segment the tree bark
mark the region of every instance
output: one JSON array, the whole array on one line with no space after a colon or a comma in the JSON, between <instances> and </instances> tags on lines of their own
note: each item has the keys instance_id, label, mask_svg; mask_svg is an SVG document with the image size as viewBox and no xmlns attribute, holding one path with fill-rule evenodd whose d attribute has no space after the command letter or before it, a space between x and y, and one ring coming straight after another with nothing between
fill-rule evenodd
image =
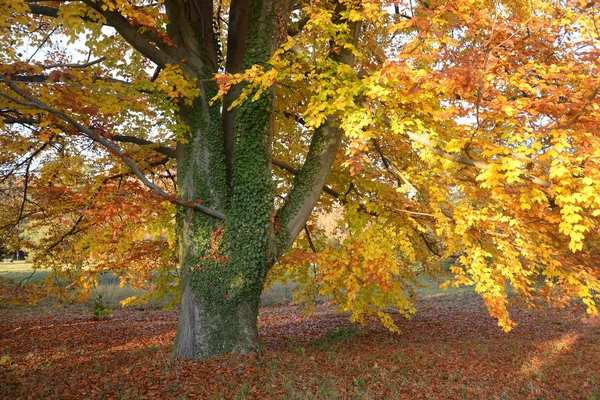
<instances>
[{"instance_id":1,"label":"tree bark","mask_svg":"<svg viewBox=\"0 0 600 400\"><path fill-rule=\"evenodd\" d=\"M191 359L206 359L216 355L231 353L241 354L255 352L258 348L258 340L257 319L260 294L260 290L251 298L242 303L224 304L217 309L209 307L207 303L201 301L195 294L191 285L186 285L182 290L181 298L178 333L175 349L175 355L182 358Z\"/></svg>"},{"instance_id":2,"label":"tree bark","mask_svg":"<svg viewBox=\"0 0 600 400\"><path fill-rule=\"evenodd\" d=\"M204 359L226 353L246 353L258 349L257 319L260 296L268 268L268 260L273 238L274 192L270 163L271 155L273 92L263 93L255 102L245 102L236 109L235 113L224 112L219 104L209 105L208 101L214 96L216 88L212 76L210 50L186 51L186 46L196 43L201 48L211 41L186 39L186 24L181 23L171 31L180 34L180 52L192 54L195 61L189 63L197 75L202 94L188 110L183 106L181 115L191 128L189 137L177 146L178 182L180 194L187 201L202 199L204 204L224 213L226 221L218 221L200 212L182 208L178 211L179 251L181 270L181 293L180 316L174 356L196 359ZM265 66L282 39L287 26L280 26L279 12L285 14L284 1L254 1L245 5L243 1L232 1L235 19L229 42L229 68L240 71L255 64ZM184 16L182 0L170 0L173 5L172 15Z\"/></svg>"}]
</instances>

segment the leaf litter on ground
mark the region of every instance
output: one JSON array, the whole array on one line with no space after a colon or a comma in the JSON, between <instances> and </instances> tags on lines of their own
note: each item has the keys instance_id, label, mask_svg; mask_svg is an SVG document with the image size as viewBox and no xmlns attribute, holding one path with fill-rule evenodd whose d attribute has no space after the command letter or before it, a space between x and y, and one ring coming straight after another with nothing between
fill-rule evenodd
<instances>
[{"instance_id":1,"label":"leaf litter on ground","mask_svg":"<svg viewBox=\"0 0 600 400\"><path fill-rule=\"evenodd\" d=\"M0 398L113 399L221 399L417 399L485 398L490 399L599 399L600 392L600 319L586 314L581 306L558 310L513 309L513 316L519 324L511 333L504 333L487 312L480 298L474 295L456 295L426 299L420 303L419 312L410 320L394 317L403 334L392 334L375 320L363 326L349 322L348 315L337 313L329 305L320 305L308 316L300 306L282 306L261 309L259 324L263 347L257 355L220 357L202 362L170 358L177 322L177 311L120 309L114 311L114 318L97 321L84 309L71 306L48 310L32 309L2 309L0 337Z\"/></svg>"}]
</instances>

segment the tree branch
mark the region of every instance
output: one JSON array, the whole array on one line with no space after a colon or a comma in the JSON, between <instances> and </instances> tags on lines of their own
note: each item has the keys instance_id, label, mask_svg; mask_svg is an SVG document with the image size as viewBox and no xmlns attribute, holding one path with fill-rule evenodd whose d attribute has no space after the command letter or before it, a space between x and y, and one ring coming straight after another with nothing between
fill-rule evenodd
<instances>
[{"instance_id":1,"label":"tree branch","mask_svg":"<svg viewBox=\"0 0 600 400\"><path fill-rule=\"evenodd\" d=\"M103 56L98 59L86 63L76 64L78 63L72 64L54 64L46 65L42 66L42 69L63 68L74 68L78 69L80 68L84 68L98 64L107 59Z\"/></svg>"},{"instance_id":2,"label":"tree branch","mask_svg":"<svg viewBox=\"0 0 600 400\"><path fill-rule=\"evenodd\" d=\"M243 68L244 57L246 53L246 38L249 25L249 16L250 2L245 0L231 0L227 45L228 52L225 67L227 73L235 74L242 72ZM226 172L228 185L231 185L233 163L234 143L234 128L236 109L229 109L233 101L239 97L241 90L240 83L230 88L223 98L222 126L224 143Z\"/></svg>"},{"instance_id":3,"label":"tree branch","mask_svg":"<svg viewBox=\"0 0 600 400\"><path fill-rule=\"evenodd\" d=\"M46 16L54 18L58 18L58 9L54 7L38 5L39 4L33 4L29 3L28 5L32 14Z\"/></svg>"},{"instance_id":4,"label":"tree branch","mask_svg":"<svg viewBox=\"0 0 600 400\"><path fill-rule=\"evenodd\" d=\"M402 182L406 185L412 190L429 206L430 202L428 198L424 195L411 183L403 172L399 169L396 166L384 153L379 143L376 139L371 139L377 152L380 156L384 165L388 171L395 177L398 183ZM441 212L447 217L452 220L454 219L452 212L444 208L440 208ZM415 214L431 215L430 214L416 213L412 212Z\"/></svg>"},{"instance_id":5,"label":"tree branch","mask_svg":"<svg viewBox=\"0 0 600 400\"><path fill-rule=\"evenodd\" d=\"M286 227L292 242L302 229L318 200L340 145L343 134L343 130L335 125L335 117L329 117L323 126L319 127L313 135L310 147L303 166L295 175L293 187L286 197L285 203L279 210L277 214L280 220Z\"/></svg>"},{"instance_id":6,"label":"tree branch","mask_svg":"<svg viewBox=\"0 0 600 400\"><path fill-rule=\"evenodd\" d=\"M316 253L318 252L312 240L312 238L309 230L307 225L305 224L304 228L309 244L310 247L313 252Z\"/></svg>"},{"instance_id":7,"label":"tree branch","mask_svg":"<svg viewBox=\"0 0 600 400\"><path fill-rule=\"evenodd\" d=\"M159 145L151 141L144 139L132 136L118 135L112 135L111 139L119 142L136 144L142 146L150 146L153 150L170 158L176 158L176 150L167 146Z\"/></svg>"},{"instance_id":8,"label":"tree branch","mask_svg":"<svg viewBox=\"0 0 600 400\"><path fill-rule=\"evenodd\" d=\"M272 157L271 162L272 164L288 172L293 175L298 175L299 171L290 165L280 160L274 159ZM338 192L326 185L323 187L323 191L329 194L333 197L337 199L341 199L343 196Z\"/></svg>"},{"instance_id":9,"label":"tree branch","mask_svg":"<svg viewBox=\"0 0 600 400\"><path fill-rule=\"evenodd\" d=\"M133 26L123 15L116 11L104 10L97 4L91 0L81 0L92 9L104 16L108 24L114 28L118 33L138 51L157 65L162 68L169 64L178 64L178 60L170 56L171 55L164 51L166 48L163 44L162 40L155 35L150 31L140 32L137 27Z\"/></svg>"},{"instance_id":10,"label":"tree branch","mask_svg":"<svg viewBox=\"0 0 600 400\"><path fill-rule=\"evenodd\" d=\"M303 166L295 177L293 187L286 197L285 203L277 212L278 220L286 227L284 231L285 241L277 250L281 255L291 245L305 224L316 204L322 191L341 143L344 132L338 125L335 116L330 115L321 127L317 128L312 137L310 147ZM339 54L332 55L333 60L350 66L354 65L355 58L352 52L347 48L343 48ZM353 41L357 43L361 25L360 22L342 21L347 24ZM338 17L342 7L339 3L335 13Z\"/></svg>"},{"instance_id":11,"label":"tree branch","mask_svg":"<svg viewBox=\"0 0 600 400\"><path fill-rule=\"evenodd\" d=\"M407 133L407 136L413 141L422 145L427 148L433 153L441 157L457 163L478 168L478 169L485 170L490 168L490 164L486 162L471 159L455 154L451 154L441 149L439 144L423 136L418 135L414 133ZM533 183L541 186L547 188L551 186L551 182L547 180L525 173L522 176Z\"/></svg>"},{"instance_id":12,"label":"tree branch","mask_svg":"<svg viewBox=\"0 0 600 400\"><path fill-rule=\"evenodd\" d=\"M185 201L168 194L161 188L150 181L139 168L135 162L115 144L108 139L103 133L86 127L64 113L51 107L22 91L12 83L5 81L5 84L21 97L27 100L27 102L16 100L21 104L31 106L48 112L73 126L83 134L93 141L101 145L110 152L118 157L125 163L144 185L163 198L173 203L178 205L195 209L215 218L225 220L225 215L218 211L202 205L199 201Z\"/></svg>"},{"instance_id":13,"label":"tree branch","mask_svg":"<svg viewBox=\"0 0 600 400\"><path fill-rule=\"evenodd\" d=\"M297 21L296 26L292 26L290 25L287 32L288 36L294 37L295 36L300 33L306 24L310 21L310 16L306 16Z\"/></svg>"},{"instance_id":14,"label":"tree branch","mask_svg":"<svg viewBox=\"0 0 600 400\"><path fill-rule=\"evenodd\" d=\"M32 75L12 75L8 76L5 75L0 75L0 82L4 81L8 77L12 81L16 82L31 83L54 83L61 82L60 76L56 79L50 80L50 75L40 74L36 74ZM124 80L110 77L100 76L94 74L91 76L92 82L100 81L104 82L121 84L128 86L132 86L132 83ZM138 92L146 94L153 94L154 90L150 90L135 88ZM69 64L64 64L65 67L69 67ZM59 65L55 65L57 66L52 67L59 67ZM76 63L71 65L77 65Z\"/></svg>"}]
</instances>

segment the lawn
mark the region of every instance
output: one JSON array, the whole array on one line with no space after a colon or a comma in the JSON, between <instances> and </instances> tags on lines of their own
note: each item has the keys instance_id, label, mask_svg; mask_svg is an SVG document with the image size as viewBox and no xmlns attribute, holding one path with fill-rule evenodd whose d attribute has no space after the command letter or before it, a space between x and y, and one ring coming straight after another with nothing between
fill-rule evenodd
<instances>
[{"instance_id":1,"label":"lawn","mask_svg":"<svg viewBox=\"0 0 600 400\"><path fill-rule=\"evenodd\" d=\"M310 316L297 306L262 307L259 325L263 346L259 355L227 356L203 362L170 359L170 350L174 340L177 321L177 311L117 309L112 319L97 322L90 317L89 308L78 306L44 309L2 310L0 337L0 398L118 399L421 399L600 399L600 318L588 316L579 306L557 311L544 311L516 308L511 311L519 325L511 333L503 333L488 315L481 299L472 293L447 293L443 296L431 295L420 302L416 316L410 320L394 316L403 334L391 334L374 320L363 326L350 323L346 315L336 313L326 304L319 305Z\"/></svg>"},{"instance_id":2,"label":"lawn","mask_svg":"<svg viewBox=\"0 0 600 400\"><path fill-rule=\"evenodd\" d=\"M49 272L48 270L38 270L34 271L32 264L26 261L16 261L10 262L2 261L0 264L0 277L18 282L29 279L29 283L34 283L44 279L48 276Z\"/></svg>"}]
</instances>

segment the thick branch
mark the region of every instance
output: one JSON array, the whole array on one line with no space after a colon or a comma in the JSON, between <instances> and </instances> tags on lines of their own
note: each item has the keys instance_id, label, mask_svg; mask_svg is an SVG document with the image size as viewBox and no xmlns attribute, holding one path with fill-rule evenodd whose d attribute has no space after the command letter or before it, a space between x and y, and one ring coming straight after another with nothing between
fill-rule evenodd
<instances>
[{"instance_id":1,"label":"thick branch","mask_svg":"<svg viewBox=\"0 0 600 400\"><path fill-rule=\"evenodd\" d=\"M285 170L293 175L298 175L299 171L287 163L280 160L274 159L272 157L271 162L272 164L284 170ZM323 191L328 194L337 199L342 199L343 196L338 192L326 185L323 187Z\"/></svg>"},{"instance_id":2,"label":"thick branch","mask_svg":"<svg viewBox=\"0 0 600 400\"><path fill-rule=\"evenodd\" d=\"M151 141L144 139L132 136L118 135L112 135L111 138L112 140L125 143L131 143L136 144L142 146L150 146L153 150L170 158L176 158L176 150L167 146L158 145Z\"/></svg>"},{"instance_id":3,"label":"thick branch","mask_svg":"<svg viewBox=\"0 0 600 400\"><path fill-rule=\"evenodd\" d=\"M296 237L302 229L315 206L320 196L340 145L344 132L338 125L335 116L329 116L323 125L316 130L311 140L311 144L303 166L295 177L293 187L286 198L286 202L277 213L279 220L286 228L286 243L277 250L282 253L292 244ZM332 57L337 61L352 66L354 62L354 56L350 50L346 48ZM346 22L349 27L353 40L357 42L360 29L360 22Z\"/></svg>"},{"instance_id":4,"label":"thick branch","mask_svg":"<svg viewBox=\"0 0 600 400\"><path fill-rule=\"evenodd\" d=\"M169 22L167 29L168 37L178 46L171 51L177 60L186 59L181 65L189 76L202 80L211 78L218 69L218 50L217 39L213 30L213 0L170 0L165 2L165 7Z\"/></svg>"},{"instance_id":5,"label":"thick branch","mask_svg":"<svg viewBox=\"0 0 600 400\"><path fill-rule=\"evenodd\" d=\"M119 13L114 11L104 10L97 4L90 0L81 0L87 5L102 15L107 21L108 25L112 26L118 33L138 51L157 65L162 68L169 64L176 64L179 62L164 51L165 45L162 50L159 47L163 42L150 31L140 32L138 28L129 23L125 17Z\"/></svg>"},{"instance_id":6,"label":"thick branch","mask_svg":"<svg viewBox=\"0 0 600 400\"><path fill-rule=\"evenodd\" d=\"M39 4L28 4L29 7L32 14L46 16L55 18L58 17L58 9L54 7L38 5Z\"/></svg>"},{"instance_id":7,"label":"thick branch","mask_svg":"<svg viewBox=\"0 0 600 400\"><path fill-rule=\"evenodd\" d=\"M16 100L19 104L35 107L48 112L68 123L73 126L82 133L93 141L101 145L113 154L117 156L125 163L144 185L163 198L175 204L186 207L192 208L218 219L224 220L225 216L220 212L204 206L200 202L186 201L175 198L167 193L161 188L149 180L139 168L135 162L115 144L109 140L106 136L97 130L93 130L84 126L64 113L52 108L35 98L22 91L12 83L4 81L15 93L27 100L27 102Z\"/></svg>"},{"instance_id":8,"label":"thick branch","mask_svg":"<svg viewBox=\"0 0 600 400\"><path fill-rule=\"evenodd\" d=\"M92 0L80 0L107 19L105 25L115 28L130 44L147 57L160 66L164 66L164 56L171 53L169 46L162 41L159 36L150 30L141 31L130 23L124 16L117 12L108 10L104 10ZM31 14L57 18L59 9L55 7L44 6L28 2L28 4ZM99 21L93 18L84 16L80 18L86 22L98 23ZM167 61L174 64L173 59ZM164 53L161 56L160 52Z\"/></svg>"},{"instance_id":9,"label":"thick branch","mask_svg":"<svg viewBox=\"0 0 600 400\"><path fill-rule=\"evenodd\" d=\"M335 125L334 117L329 117L325 125L317 129L313 136L310 148L303 166L295 176L294 185L287 197L285 203L278 212L279 219L287 228L289 235L288 245L292 243L305 224L319 198L341 142L344 131Z\"/></svg>"},{"instance_id":10,"label":"thick branch","mask_svg":"<svg viewBox=\"0 0 600 400\"><path fill-rule=\"evenodd\" d=\"M246 40L249 24L249 18L250 2L243 0L232 0L230 9L230 13L227 46L228 52L226 62L226 72L234 74L242 72L243 68L244 57L246 52ZM234 125L236 109L229 109L234 100L240 96L240 84L234 86L224 95L223 102L222 124L225 154L225 160L228 185L231 184L234 147Z\"/></svg>"}]
</instances>

